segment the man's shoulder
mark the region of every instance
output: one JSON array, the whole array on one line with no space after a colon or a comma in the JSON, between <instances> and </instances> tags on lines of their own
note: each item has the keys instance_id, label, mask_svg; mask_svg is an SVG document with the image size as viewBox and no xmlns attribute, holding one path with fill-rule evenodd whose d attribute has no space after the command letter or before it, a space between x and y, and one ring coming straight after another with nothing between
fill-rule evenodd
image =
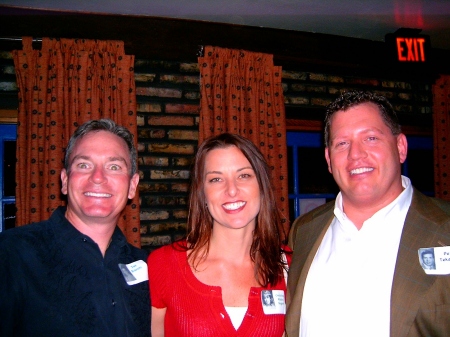
<instances>
[{"instance_id":1,"label":"man's shoulder","mask_svg":"<svg viewBox=\"0 0 450 337\"><path fill-rule=\"evenodd\" d=\"M442 199L431 197L424 196L427 198L433 203L450 216L450 202Z\"/></svg>"},{"instance_id":2,"label":"man's shoulder","mask_svg":"<svg viewBox=\"0 0 450 337\"><path fill-rule=\"evenodd\" d=\"M0 260L0 264L4 264L7 260L9 265L12 265L24 263L30 264L30 268L39 268L34 263L36 257L48 255L54 241L55 236L51 226L50 227L47 221L43 221L9 229L1 233L0 234Z\"/></svg>"},{"instance_id":3,"label":"man's shoulder","mask_svg":"<svg viewBox=\"0 0 450 337\"><path fill-rule=\"evenodd\" d=\"M412 211L417 212L422 216L429 219L431 221L439 223L448 223L450 220L450 202L442 199L427 196L418 191L414 188L413 199L410 207Z\"/></svg>"},{"instance_id":4,"label":"man's shoulder","mask_svg":"<svg viewBox=\"0 0 450 337\"><path fill-rule=\"evenodd\" d=\"M334 200L333 200L318 207L312 210L305 214L298 217L294 222L292 226L292 228L298 228L298 227L306 225L314 221L318 218L320 218L324 216L328 216L333 213L335 202Z\"/></svg>"},{"instance_id":5,"label":"man's shoulder","mask_svg":"<svg viewBox=\"0 0 450 337\"><path fill-rule=\"evenodd\" d=\"M159 262L171 260L178 258L185 257L187 249L185 240L180 240L163 246L158 248L150 253L149 260L152 262Z\"/></svg>"},{"instance_id":6,"label":"man's shoulder","mask_svg":"<svg viewBox=\"0 0 450 337\"><path fill-rule=\"evenodd\" d=\"M22 226L12 228L4 231L0 233L0 244L4 244L10 242L17 244L23 239L37 237L42 236L48 227L49 223L48 220L39 222L33 223Z\"/></svg>"},{"instance_id":7,"label":"man's shoulder","mask_svg":"<svg viewBox=\"0 0 450 337\"><path fill-rule=\"evenodd\" d=\"M302 215L295 220L291 228L289 236L289 247L294 248L295 243L299 234L303 238L301 239L310 238L312 241L320 233L324 226L329 223L329 219L333 216L335 201L333 200L312 210L306 214Z\"/></svg>"},{"instance_id":8,"label":"man's shoulder","mask_svg":"<svg viewBox=\"0 0 450 337\"><path fill-rule=\"evenodd\" d=\"M54 223L60 223L62 218L64 218L64 207L58 207L51 215L48 219L28 224L15 227L4 231L0 233L0 239L2 240L17 239L23 237L41 236L45 232L54 227Z\"/></svg>"}]
</instances>

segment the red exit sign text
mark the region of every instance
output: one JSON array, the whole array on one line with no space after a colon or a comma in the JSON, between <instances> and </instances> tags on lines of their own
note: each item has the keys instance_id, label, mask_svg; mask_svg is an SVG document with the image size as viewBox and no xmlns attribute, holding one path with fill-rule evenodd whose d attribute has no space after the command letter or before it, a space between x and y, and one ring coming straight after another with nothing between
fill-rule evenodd
<instances>
[{"instance_id":1,"label":"red exit sign text","mask_svg":"<svg viewBox=\"0 0 450 337\"><path fill-rule=\"evenodd\" d=\"M397 49L398 61L403 62L425 62L426 60L425 42L425 38L421 37L416 38L412 37L396 37L396 43Z\"/></svg>"},{"instance_id":2,"label":"red exit sign text","mask_svg":"<svg viewBox=\"0 0 450 337\"><path fill-rule=\"evenodd\" d=\"M394 33L386 34L385 38L387 55L393 64L402 65L401 67L406 67L411 70L416 69L426 69L429 65L432 58L431 51L431 44L429 36L420 34L421 29L401 28Z\"/></svg>"}]
</instances>

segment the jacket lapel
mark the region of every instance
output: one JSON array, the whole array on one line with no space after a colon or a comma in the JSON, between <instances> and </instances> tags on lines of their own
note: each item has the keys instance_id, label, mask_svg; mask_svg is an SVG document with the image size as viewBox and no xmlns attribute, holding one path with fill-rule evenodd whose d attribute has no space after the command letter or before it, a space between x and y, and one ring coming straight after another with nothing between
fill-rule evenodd
<instances>
[{"instance_id":1,"label":"jacket lapel","mask_svg":"<svg viewBox=\"0 0 450 337\"><path fill-rule=\"evenodd\" d=\"M441 221L446 221L447 215L426 197L414 189L412 202L406 217L399 248L394 277L391 295L391 309L390 336L403 337L407 335L413 324L420 306L421 300L427 291L436 280L436 276L432 275L427 275L423 270L420 264L418 253L419 248L433 247L440 246L437 233L438 233Z\"/></svg>"},{"instance_id":2,"label":"jacket lapel","mask_svg":"<svg viewBox=\"0 0 450 337\"><path fill-rule=\"evenodd\" d=\"M297 235L298 244L294 249L293 261L301 262L295 266L291 264L288 280L288 311L286 317L286 336L290 337L292 336L296 337L299 336L299 328L302 302L303 292L308 272L323 238L331 223L334 217L333 211L334 207L331 210L313 220L307 226L312 226L313 230L311 237L306 240L307 244L302 245L305 239L301 236L302 232L300 229Z\"/></svg>"}]
</instances>

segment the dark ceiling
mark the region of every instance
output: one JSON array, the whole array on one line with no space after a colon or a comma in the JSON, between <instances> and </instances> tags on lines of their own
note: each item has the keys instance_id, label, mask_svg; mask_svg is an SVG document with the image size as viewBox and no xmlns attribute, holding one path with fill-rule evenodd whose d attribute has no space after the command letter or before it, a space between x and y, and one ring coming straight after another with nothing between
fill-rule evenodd
<instances>
[{"instance_id":1,"label":"dark ceiling","mask_svg":"<svg viewBox=\"0 0 450 337\"><path fill-rule=\"evenodd\" d=\"M450 0L128 0L124 1L108 0L0 0L0 5L5 5L23 8L52 10L89 13L115 14L187 19L192 20L227 23L239 25L272 28L297 31L320 33L378 41L384 41L385 34L394 32L400 28L410 28L421 29L423 34L431 36L431 44L433 48L450 50Z\"/></svg>"}]
</instances>

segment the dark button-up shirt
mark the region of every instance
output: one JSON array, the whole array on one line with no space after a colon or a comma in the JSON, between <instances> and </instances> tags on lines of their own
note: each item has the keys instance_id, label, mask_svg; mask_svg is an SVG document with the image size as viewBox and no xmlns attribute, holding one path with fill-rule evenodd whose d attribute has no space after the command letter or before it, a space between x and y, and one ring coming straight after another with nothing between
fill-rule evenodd
<instances>
[{"instance_id":1,"label":"dark button-up shirt","mask_svg":"<svg viewBox=\"0 0 450 337\"><path fill-rule=\"evenodd\" d=\"M52 215L49 220L8 230L0 234L0 336L41 336L81 337L85 336L106 337L139 337L150 336L150 300L147 280L131 286L127 284L118 266L119 263L126 264L139 260L146 261L147 253L129 244L120 229L116 228L104 257L96 243L73 227L65 217L65 207L60 207Z\"/></svg>"}]
</instances>

